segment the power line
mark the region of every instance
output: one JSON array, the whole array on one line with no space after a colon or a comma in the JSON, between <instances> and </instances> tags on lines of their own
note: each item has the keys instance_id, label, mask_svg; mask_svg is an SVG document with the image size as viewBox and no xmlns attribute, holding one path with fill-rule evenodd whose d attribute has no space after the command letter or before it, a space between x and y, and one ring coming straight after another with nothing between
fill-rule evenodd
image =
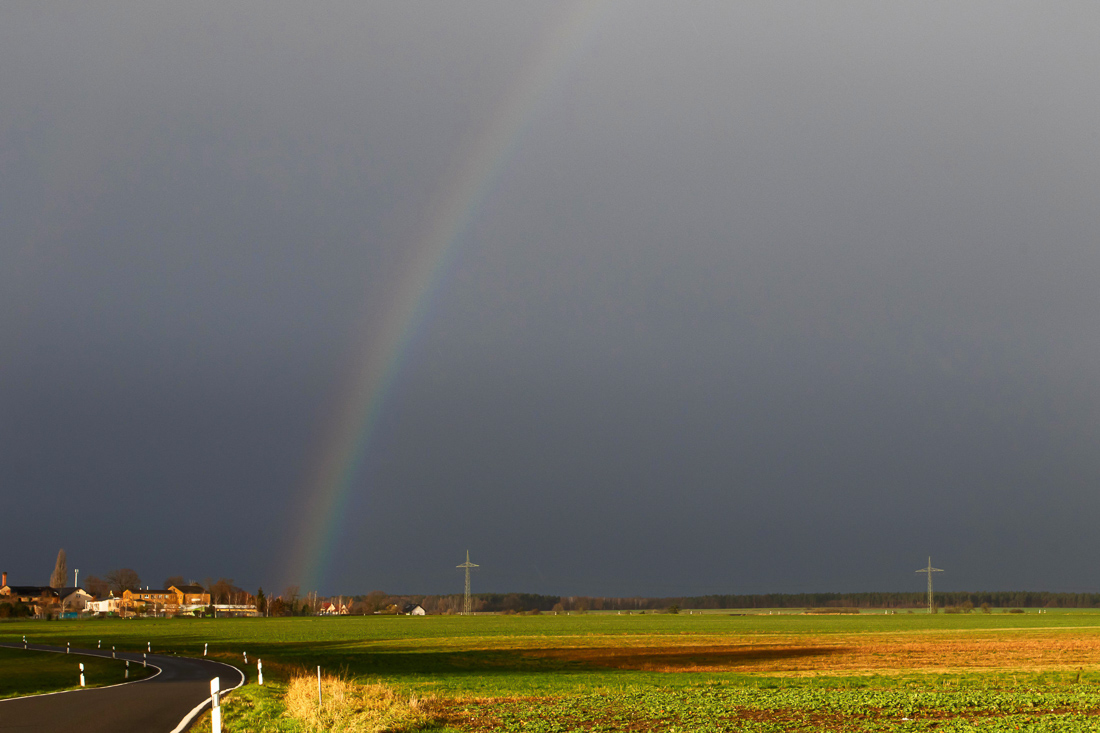
<instances>
[{"instance_id":1,"label":"power line","mask_svg":"<svg viewBox=\"0 0 1100 733\"><path fill-rule=\"evenodd\" d=\"M471 597L470 569L479 567L479 565L471 563L469 557L469 551L467 550L465 563L456 566L456 568L465 568L465 589L464 598L463 615L472 615Z\"/></svg>"},{"instance_id":2,"label":"power line","mask_svg":"<svg viewBox=\"0 0 1100 733\"><path fill-rule=\"evenodd\" d=\"M916 573L927 573L928 591L928 604L929 614L933 613L933 586L932 573L937 572L944 572L943 570L932 567L930 555L928 561L928 567L915 571Z\"/></svg>"}]
</instances>

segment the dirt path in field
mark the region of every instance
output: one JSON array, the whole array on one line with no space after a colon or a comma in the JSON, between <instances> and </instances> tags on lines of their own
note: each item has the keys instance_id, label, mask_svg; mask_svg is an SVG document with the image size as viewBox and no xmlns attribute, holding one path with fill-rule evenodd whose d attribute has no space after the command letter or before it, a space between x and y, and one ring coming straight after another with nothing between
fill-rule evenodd
<instances>
[{"instance_id":1,"label":"dirt path in field","mask_svg":"<svg viewBox=\"0 0 1100 733\"><path fill-rule=\"evenodd\" d=\"M663 645L587 647L527 650L526 655L604 668L664 672L708 672L789 673L793 674L968 670L1046 670L1086 668L1100 665L1100 633L1088 633L1013 631L966 633L797 637L750 642L697 643L685 640Z\"/></svg>"}]
</instances>

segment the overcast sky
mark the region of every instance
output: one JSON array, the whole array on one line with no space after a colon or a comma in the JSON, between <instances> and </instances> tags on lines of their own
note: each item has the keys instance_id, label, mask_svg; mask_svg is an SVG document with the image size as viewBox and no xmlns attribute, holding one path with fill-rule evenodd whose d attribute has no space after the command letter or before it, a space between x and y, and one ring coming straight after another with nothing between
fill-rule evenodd
<instances>
[{"instance_id":1,"label":"overcast sky","mask_svg":"<svg viewBox=\"0 0 1100 733\"><path fill-rule=\"evenodd\" d=\"M251 590L296 584L324 593L461 592L464 551L478 564L473 589L581 596L924 589L920 568L931 554L941 589L1100 590L1100 385L1100 95L1096 94L1100 8L1086 3L515 3L2 3L0 18L0 563L15 583L46 583L59 546L83 576L131 566L152 586L171 575L229 577ZM362 417L340 508L328 524L335 550L303 575L303 526L341 410L364 413L348 395L370 351L393 369L371 388L377 414ZM450 204L464 213L445 238L427 236ZM403 330L400 342L382 337L387 318Z\"/></svg>"}]
</instances>

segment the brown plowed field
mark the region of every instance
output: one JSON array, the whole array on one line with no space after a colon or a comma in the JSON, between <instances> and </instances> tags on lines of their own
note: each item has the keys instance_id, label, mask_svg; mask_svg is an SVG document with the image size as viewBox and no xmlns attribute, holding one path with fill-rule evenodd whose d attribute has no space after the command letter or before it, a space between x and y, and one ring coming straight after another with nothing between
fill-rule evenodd
<instances>
[{"instance_id":1,"label":"brown plowed field","mask_svg":"<svg viewBox=\"0 0 1100 733\"><path fill-rule=\"evenodd\" d=\"M664 645L649 644L637 646L589 646L566 648L524 650L525 655L584 664L592 667L667 672L728 672L805 674L834 673L940 672L951 670L1041 670L1076 669L1100 664L1100 633L1092 628L1083 630L966 632L812 637L769 639L767 643L704 643L681 641Z\"/></svg>"}]
</instances>

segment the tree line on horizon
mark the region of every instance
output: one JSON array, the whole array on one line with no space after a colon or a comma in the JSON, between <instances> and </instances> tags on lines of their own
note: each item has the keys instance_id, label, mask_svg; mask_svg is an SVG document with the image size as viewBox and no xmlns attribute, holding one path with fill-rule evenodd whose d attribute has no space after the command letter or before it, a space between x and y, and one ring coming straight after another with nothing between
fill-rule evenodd
<instances>
[{"instance_id":1,"label":"tree line on horizon","mask_svg":"<svg viewBox=\"0 0 1100 733\"><path fill-rule=\"evenodd\" d=\"M862 592L858 593L743 594L655 597L627 597L559 596L528 593L478 593L470 596L474 612L493 613L617 611L664 611L670 608L705 610L783 609L804 608L841 609L927 609L927 594L923 592ZM993 592L940 592L933 594L936 608L968 610L974 608L1100 608L1100 593L1037 592L1027 591L997 591ZM447 614L461 612L463 594L437 595L401 594L393 595L377 590L365 595L343 596L349 603L351 614L369 614L399 611L405 604L418 603L430 614Z\"/></svg>"},{"instance_id":2,"label":"tree line on horizon","mask_svg":"<svg viewBox=\"0 0 1100 733\"><path fill-rule=\"evenodd\" d=\"M480 593L470 596L474 612L500 613L615 611L662 611L674 608L688 610L726 610L808 608L819 609L927 609L927 594L923 592L859 592L855 593L818 593L714 594L697 596L639 597L562 596L527 593ZM272 615L315 615L327 601L347 606L351 614L399 613L409 604L420 604L428 614L443 615L461 613L464 595L391 594L376 590L364 595L334 596L325 600L314 593L301 595L297 586L290 586L280 595L269 600L261 589L254 595L235 585L233 579L208 577L197 583L210 593L212 603L256 604L261 613ZM978 592L949 591L934 593L934 605L938 608L967 611L976 608L1100 608L1100 593L1009 591ZM104 597L111 592L120 597L125 590L138 590L141 586L140 576L129 567L108 572L103 577L89 575L82 585L95 596ZM67 580L67 561L65 550L60 549L50 579L50 587L62 588ZM163 588L187 583L182 576L171 576L164 581Z\"/></svg>"}]
</instances>

